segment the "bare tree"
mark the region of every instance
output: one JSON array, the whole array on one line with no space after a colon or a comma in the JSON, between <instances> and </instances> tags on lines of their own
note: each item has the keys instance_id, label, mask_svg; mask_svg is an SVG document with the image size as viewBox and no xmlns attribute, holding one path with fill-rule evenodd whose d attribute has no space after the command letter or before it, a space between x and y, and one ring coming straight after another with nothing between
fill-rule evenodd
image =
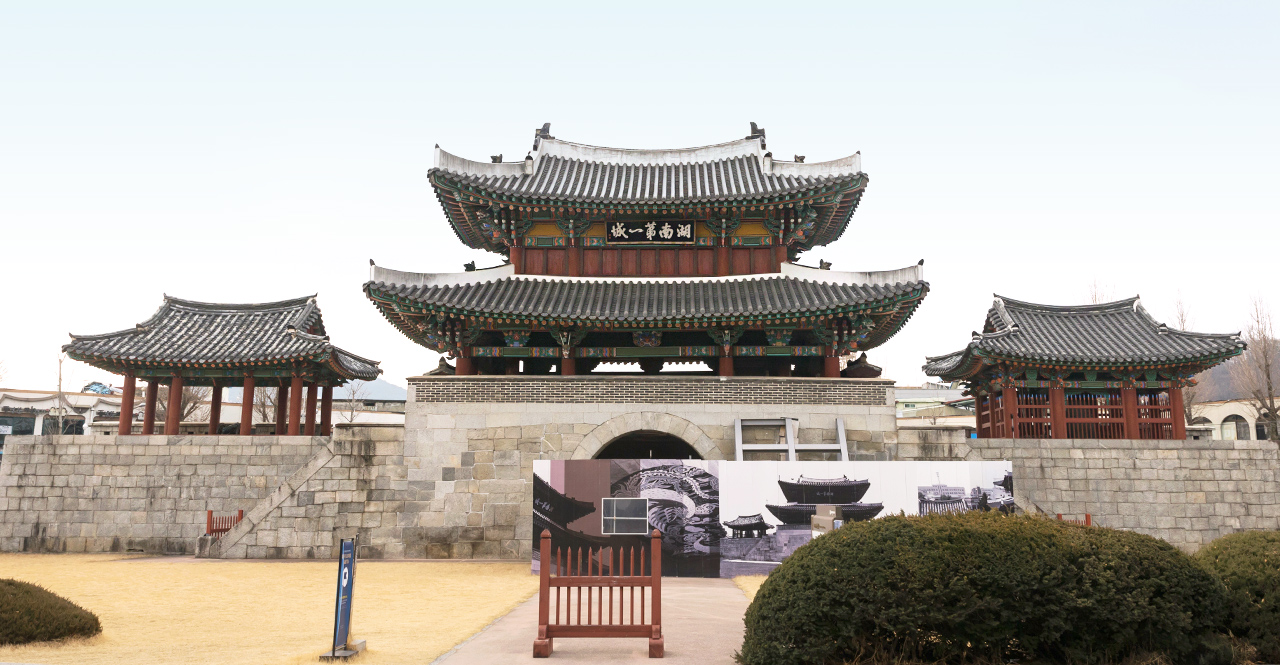
<instances>
[{"instance_id":1,"label":"bare tree","mask_svg":"<svg viewBox=\"0 0 1280 665\"><path fill-rule=\"evenodd\" d=\"M1109 302L1113 299L1113 288L1109 285L1102 284L1096 279L1091 282L1089 289L1089 295L1091 304L1097 304Z\"/></svg>"},{"instance_id":2,"label":"bare tree","mask_svg":"<svg viewBox=\"0 0 1280 665\"><path fill-rule=\"evenodd\" d=\"M1248 347L1243 355L1234 359L1228 366L1231 379L1235 388L1244 394L1244 398L1253 410L1257 421L1264 424L1268 440L1276 440L1280 428L1280 412L1277 408L1277 384L1280 380L1280 342L1276 338L1272 317L1265 303L1259 298L1253 298L1248 324L1242 334Z\"/></svg>"},{"instance_id":3,"label":"bare tree","mask_svg":"<svg viewBox=\"0 0 1280 665\"><path fill-rule=\"evenodd\" d=\"M354 380L344 386L342 399L344 404L340 411L341 417L348 423L354 422L357 413L364 410L363 402L368 397L369 391L367 382Z\"/></svg>"},{"instance_id":4,"label":"bare tree","mask_svg":"<svg viewBox=\"0 0 1280 665\"><path fill-rule=\"evenodd\" d=\"M277 403L279 392L279 388L269 387L255 387L254 392L254 409L258 422L267 423L273 423L277 422Z\"/></svg>"}]
</instances>

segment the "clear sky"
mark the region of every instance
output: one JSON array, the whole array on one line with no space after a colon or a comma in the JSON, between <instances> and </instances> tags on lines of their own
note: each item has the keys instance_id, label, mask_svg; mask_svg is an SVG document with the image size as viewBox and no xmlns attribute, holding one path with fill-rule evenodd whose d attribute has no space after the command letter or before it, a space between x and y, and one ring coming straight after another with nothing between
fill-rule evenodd
<instances>
[{"instance_id":1,"label":"clear sky","mask_svg":"<svg viewBox=\"0 0 1280 665\"><path fill-rule=\"evenodd\" d=\"M563 140L616 147L686 147L742 138L752 120L766 128L771 151L821 161L861 150L870 188L842 240L801 257L805 264L829 259L837 270L892 269L924 259L931 292L905 329L869 357L902 385L919 384L924 356L958 350L981 324L993 293L1055 305L1087 302L1095 281L1117 298L1138 294L1155 317L1169 322L1181 297L1198 331L1229 332L1242 328L1249 299L1259 295L1280 311L1275 263L1280 209L1280 3L683 3L339 3L7 2L0 4L0 215L6 283L0 294L0 354L6 387L53 388L59 350L68 332L97 333L127 328L151 316L164 293L196 300L255 303L316 293L335 343L381 362L393 384L436 366L436 357L397 333L362 295L370 257L386 267L425 272L458 271L466 261L495 265L499 256L464 248L449 229L427 180L434 144L474 159L523 156L542 122ZM66 386L117 378L68 361Z\"/></svg>"}]
</instances>

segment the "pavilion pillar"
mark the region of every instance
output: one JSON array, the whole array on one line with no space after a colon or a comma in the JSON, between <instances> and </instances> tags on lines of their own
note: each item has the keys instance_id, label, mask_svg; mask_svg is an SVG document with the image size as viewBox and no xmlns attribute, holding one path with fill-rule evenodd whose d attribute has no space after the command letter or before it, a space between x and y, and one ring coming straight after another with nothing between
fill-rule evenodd
<instances>
[{"instance_id":1,"label":"pavilion pillar","mask_svg":"<svg viewBox=\"0 0 1280 665\"><path fill-rule=\"evenodd\" d=\"M982 403L984 396L982 393L974 391L975 425L976 434L978 438L990 438L990 426L988 421L989 413L984 416ZM988 397L988 410L990 407L990 402Z\"/></svg>"},{"instance_id":2,"label":"pavilion pillar","mask_svg":"<svg viewBox=\"0 0 1280 665\"><path fill-rule=\"evenodd\" d=\"M322 392L321 403L320 428L320 435L328 437L332 435L332 409L333 393L334 389L332 385L325 385Z\"/></svg>"},{"instance_id":3,"label":"pavilion pillar","mask_svg":"<svg viewBox=\"0 0 1280 665\"><path fill-rule=\"evenodd\" d=\"M1002 394L1003 416L1006 433L1006 438L1017 439L1018 435L1016 427L1018 404L1016 390L1014 387L1004 387Z\"/></svg>"},{"instance_id":4,"label":"pavilion pillar","mask_svg":"<svg viewBox=\"0 0 1280 665\"><path fill-rule=\"evenodd\" d=\"M570 276L582 276L582 271L581 265L582 261L582 251L575 241L566 248L567 254L567 274Z\"/></svg>"},{"instance_id":5,"label":"pavilion pillar","mask_svg":"<svg viewBox=\"0 0 1280 665\"><path fill-rule=\"evenodd\" d=\"M510 375L516 375L520 374L520 359L516 358L507 358L505 361L505 374Z\"/></svg>"},{"instance_id":6,"label":"pavilion pillar","mask_svg":"<svg viewBox=\"0 0 1280 665\"><path fill-rule=\"evenodd\" d=\"M1121 388L1122 407L1124 421L1125 439L1141 439L1138 418L1137 389L1132 387Z\"/></svg>"},{"instance_id":7,"label":"pavilion pillar","mask_svg":"<svg viewBox=\"0 0 1280 665\"><path fill-rule=\"evenodd\" d=\"M306 405L306 413L304 435L309 437L315 436L316 426L317 390L318 386L314 383L307 384Z\"/></svg>"},{"instance_id":8,"label":"pavilion pillar","mask_svg":"<svg viewBox=\"0 0 1280 665\"><path fill-rule=\"evenodd\" d=\"M182 375L174 375L171 379L168 402L166 408L165 435L170 436L177 435L181 414L182 397L184 381Z\"/></svg>"},{"instance_id":9,"label":"pavilion pillar","mask_svg":"<svg viewBox=\"0 0 1280 665\"><path fill-rule=\"evenodd\" d=\"M300 432L300 421L302 405L303 377L295 375L292 378L289 394L288 428L287 433L290 436L297 436Z\"/></svg>"},{"instance_id":10,"label":"pavilion pillar","mask_svg":"<svg viewBox=\"0 0 1280 665\"><path fill-rule=\"evenodd\" d=\"M455 375L473 375L476 373L472 357L468 357L461 353L460 352L455 361Z\"/></svg>"},{"instance_id":11,"label":"pavilion pillar","mask_svg":"<svg viewBox=\"0 0 1280 665\"><path fill-rule=\"evenodd\" d=\"M242 436L247 436L252 435L253 419L253 413L255 394L255 377L251 374L245 375L243 386L242 409L239 434Z\"/></svg>"},{"instance_id":12,"label":"pavilion pillar","mask_svg":"<svg viewBox=\"0 0 1280 665\"><path fill-rule=\"evenodd\" d=\"M726 244L722 244L716 247L716 276L727 276L731 274L730 248Z\"/></svg>"},{"instance_id":13,"label":"pavilion pillar","mask_svg":"<svg viewBox=\"0 0 1280 665\"><path fill-rule=\"evenodd\" d=\"M281 383L277 391L275 421L275 427L274 434L277 436L283 436L287 430L287 419L289 395L289 385Z\"/></svg>"},{"instance_id":14,"label":"pavilion pillar","mask_svg":"<svg viewBox=\"0 0 1280 665\"><path fill-rule=\"evenodd\" d=\"M1049 390L1049 401L1052 439L1067 439L1065 392L1064 388L1059 387L1051 387Z\"/></svg>"},{"instance_id":15,"label":"pavilion pillar","mask_svg":"<svg viewBox=\"0 0 1280 665\"><path fill-rule=\"evenodd\" d=\"M734 364L733 357L727 353L719 357L718 374L721 376L734 376Z\"/></svg>"},{"instance_id":16,"label":"pavilion pillar","mask_svg":"<svg viewBox=\"0 0 1280 665\"><path fill-rule=\"evenodd\" d=\"M219 433L222 399L222 387L215 381L211 389L211 401L210 405L208 435L215 435Z\"/></svg>"},{"instance_id":17,"label":"pavilion pillar","mask_svg":"<svg viewBox=\"0 0 1280 665\"><path fill-rule=\"evenodd\" d=\"M522 240L517 240L517 244L510 246L509 251L509 258L515 274L524 274L524 261Z\"/></svg>"},{"instance_id":18,"label":"pavilion pillar","mask_svg":"<svg viewBox=\"0 0 1280 665\"><path fill-rule=\"evenodd\" d=\"M792 359L789 357L785 357L781 359L781 363L777 365L776 376L784 377L788 377L792 376Z\"/></svg>"},{"instance_id":19,"label":"pavilion pillar","mask_svg":"<svg viewBox=\"0 0 1280 665\"><path fill-rule=\"evenodd\" d=\"M575 375L576 369L576 363L574 358L570 356L571 357L563 357L560 362L561 376L571 376Z\"/></svg>"},{"instance_id":20,"label":"pavilion pillar","mask_svg":"<svg viewBox=\"0 0 1280 665\"><path fill-rule=\"evenodd\" d=\"M835 347L828 347L827 351L829 355L824 356L823 361L823 377L828 378L838 378L840 375L839 358L835 353Z\"/></svg>"},{"instance_id":21,"label":"pavilion pillar","mask_svg":"<svg viewBox=\"0 0 1280 665\"><path fill-rule=\"evenodd\" d=\"M120 415L118 425L118 434L123 435L132 435L133 411L136 389L136 378L134 374L130 373L126 373L124 377Z\"/></svg>"},{"instance_id":22,"label":"pavilion pillar","mask_svg":"<svg viewBox=\"0 0 1280 665\"><path fill-rule=\"evenodd\" d=\"M159 385L157 380L149 380L146 387L144 410L144 418L142 432L143 435L150 435L154 434L154 426L156 410L158 398L158 389Z\"/></svg>"},{"instance_id":23,"label":"pavilion pillar","mask_svg":"<svg viewBox=\"0 0 1280 665\"><path fill-rule=\"evenodd\" d=\"M777 271L781 272L781 265L787 263L787 249L784 243L782 234L780 233L777 239L774 251Z\"/></svg>"},{"instance_id":24,"label":"pavilion pillar","mask_svg":"<svg viewBox=\"0 0 1280 665\"><path fill-rule=\"evenodd\" d=\"M1186 429L1185 406L1181 387L1173 386L1169 387L1170 401L1172 412L1171 416L1173 425L1173 440L1184 440L1187 438Z\"/></svg>"}]
</instances>

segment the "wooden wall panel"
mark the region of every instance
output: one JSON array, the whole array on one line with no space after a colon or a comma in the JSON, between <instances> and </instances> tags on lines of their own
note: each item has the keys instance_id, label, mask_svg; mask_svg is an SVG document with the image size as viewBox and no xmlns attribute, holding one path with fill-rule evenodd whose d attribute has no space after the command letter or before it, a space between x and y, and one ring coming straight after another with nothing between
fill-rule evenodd
<instances>
[{"instance_id":1,"label":"wooden wall panel","mask_svg":"<svg viewBox=\"0 0 1280 665\"><path fill-rule=\"evenodd\" d=\"M678 265L678 274L681 276L695 276L698 274L697 263L698 250L689 248L676 250L678 257L677 263Z\"/></svg>"},{"instance_id":2,"label":"wooden wall panel","mask_svg":"<svg viewBox=\"0 0 1280 665\"><path fill-rule=\"evenodd\" d=\"M626 276L636 276L640 275L638 257L638 250L628 249L620 250L621 258L621 270L620 274Z\"/></svg>"},{"instance_id":3,"label":"wooden wall panel","mask_svg":"<svg viewBox=\"0 0 1280 665\"><path fill-rule=\"evenodd\" d=\"M700 276L713 276L715 273L715 249L707 248L709 249L699 249L697 255L697 274Z\"/></svg>"},{"instance_id":4,"label":"wooden wall panel","mask_svg":"<svg viewBox=\"0 0 1280 665\"><path fill-rule=\"evenodd\" d=\"M659 252L659 274L665 276L679 275L677 264L676 249L660 249Z\"/></svg>"},{"instance_id":5,"label":"wooden wall panel","mask_svg":"<svg viewBox=\"0 0 1280 665\"><path fill-rule=\"evenodd\" d=\"M567 253L565 249L547 249L546 272L543 274L563 276L567 274Z\"/></svg>"},{"instance_id":6,"label":"wooden wall panel","mask_svg":"<svg viewBox=\"0 0 1280 665\"><path fill-rule=\"evenodd\" d=\"M636 250L639 254L640 274L644 276L650 276L657 275L657 254L656 250Z\"/></svg>"},{"instance_id":7,"label":"wooden wall panel","mask_svg":"<svg viewBox=\"0 0 1280 665\"><path fill-rule=\"evenodd\" d=\"M605 250L597 249L583 249L582 264L583 274L587 276L600 276L603 274L602 269L602 256Z\"/></svg>"},{"instance_id":8,"label":"wooden wall panel","mask_svg":"<svg viewBox=\"0 0 1280 665\"><path fill-rule=\"evenodd\" d=\"M773 266L772 251L770 248L758 248L750 250L752 261L752 272L758 274L776 272L776 270Z\"/></svg>"},{"instance_id":9,"label":"wooden wall panel","mask_svg":"<svg viewBox=\"0 0 1280 665\"><path fill-rule=\"evenodd\" d=\"M742 248L731 248L731 259L730 263L731 267L731 274L736 275L751 274L751 263L750 250Z\"/></svg>"},{"instance_id":10,"label":"wooden wall panel","mask_svg":"<svg viewBox=\"0 0 1280 665\"><path fill-rule=\"evenodd\" d=\"M528 274L540 275L545 274L546 250L542 249L527 248L524 253L525 271Z\"/></svg>"},{"instance_id":11,"label":"wooden wall panel","mask_svg":"<svg viewBox=\"0 0 1280 665\"><path fill-rule=\"evenodd\" d=\"M600 251L602 252L602 275L609 276L615 276L620 274L619 269L620 260L619 259L620 251L615 249L605 249Z\"/></svg>"}]
</instances>

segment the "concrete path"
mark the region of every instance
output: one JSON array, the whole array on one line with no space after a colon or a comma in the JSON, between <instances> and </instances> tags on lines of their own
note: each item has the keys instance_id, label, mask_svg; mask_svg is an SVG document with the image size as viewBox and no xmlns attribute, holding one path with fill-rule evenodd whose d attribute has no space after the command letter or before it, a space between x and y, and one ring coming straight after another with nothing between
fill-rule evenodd
<instances>
[{"instance_id":1,"label":"concrete path","mask_svg":"<svg viewBox=\"0 0 1280 665\"><path fill-rule=\"evenodd\" d=\"M663 629L665 640L665 662L704 665L733 665L732 655L741 645L743 637L743 616L749 603L741 590L729 579L664 578L662 591L663 603ZM601 639L559 638L555 640L555 649L550 659L533 659L532 646L537 630L538 601L536 595L455 649L436 660L432 665L478 665L562 662L589 663L648 662L647 640L640 638Z\"/></svg>"}]
</instances>

